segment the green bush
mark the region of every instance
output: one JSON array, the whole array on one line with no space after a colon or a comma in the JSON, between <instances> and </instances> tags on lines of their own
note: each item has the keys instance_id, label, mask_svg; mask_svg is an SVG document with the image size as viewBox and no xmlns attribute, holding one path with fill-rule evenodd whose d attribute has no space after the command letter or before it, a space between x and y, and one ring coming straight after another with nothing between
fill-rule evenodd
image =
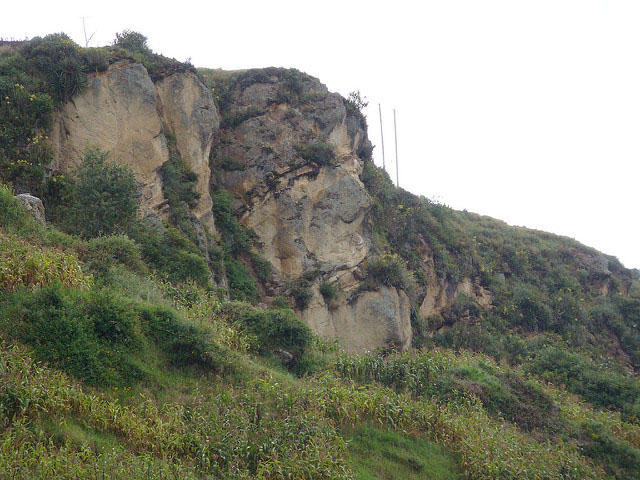
<instances>
[{"instance_id":1,"label":"green bush","mask_svg":"<svg viewBox=\"0 0 640 480\"><path fill-rule=\"evenodd\" d=\"M338 290L337 292L336 284L332 282L324 281L319 285L319 290L326 302L337 299L338 295Z\"/></svg>"},{"instance_id":2,"label":"green bush","mask_svg":"<svg viewBox=\"0 0 640 480\"><path fill-rule=\"evenodd\" d=\"M0 183L0 227L12 231L22 228L28 221L29 216L25 208L15 199L13 191Z\"/></svg>"},{"instance_id":3,"label":"green bush","mask_svg":"<svg viewBox=\"0 0 640 480\"><path fill-rule=\"evenodd\" d=\"M229 370L232 355L225 347L213 343L206 339L206 333L180 319L173 310L165 307L151 305L140 307L141 321L146 332L160 347L175 367L198 367L214 373L222 373Z\"/></svg>"},{"instance_id":4,"label":"green bush","mask_svg":"<svg viewBox=\"0 0 640 480\"><path fill-rule=\"evenodd\" d=\"M257 278L262 284L266 284L272 279L273 273L273 267L270 261L263 257L257 254L252 254L251 257L253 270L255 273Z\"/></svg>"},{"instance_id":5,"label":"green bush","mask_svg":"<svg viewBox=\"0 0 640 480\"><path fill-rule=\"evenodd\" d=\"M147 55L152 53L148 45L148 38L139 32L132 31L127 29L122 31L123 32L116 33L116 37L114 41L114 45L125 49L131 52L141 53Z\"/></svg>"},{"instance_id":6,"label":"green bush","mask_svg":"<svg viewBox=\"0 0 640 480\"><path fill-rule=\"evenodd\" d=\"M264 111L258 107L253 105L240 110L236 110L228 113L224 115L220 124L220 128L235 128L237 127L246 121L252 118L262 115Z\"/></svg>"},{"instance_id":7,"label":"green bush","mask_svg":"<svg viewBox=\"0 0 640 480\"><path fill-rule=\"evenodd\" d=\"M80 289L87 289L93 282L92 277L83 272L80 263L75 255L33 245L12 235L5 235L0 232L0 290L13 291L22 287L34 288L57 282L68 287L74 287Z\"/></svg>"},{"instance_id":8,"label":"green bush","mask_svg":"<svg viewBox=\"0 0 640 480\"><path fill-rule=\"evenodd\" d=\"M185 235L175 228L168 226L164 227L163 232L159 233L151 226L144 223L139 223L128 232L141 247L143 259L149 267L156 270L171 282L176 283L185 282L189 279L193 279L202 286L209 286L210 272L207 263L202 252Z\"/></svg>"},{"instance_id":9,"label":"green bush","mask_svg":"<svg viewBox=\"0 0 640 480\"><path fill-rule=\"evenodd\" d=\"M308 307L313 296L313 292L311 288L311 284L309 280L303 277L302 277L290 283L288 287L288 293L294 300L295 306L299 309L303 310Z\"/></svg>"},{"instance_id":10,"label":"green bush","mask_svg":"<svg viewBox=\"0 0 640 480\"><path fill-rule=\"evenodd\" d=\"M88 316L93 322L93 329L97 337L102 341L115 346L135 346L139 344L139 340L136 335L135 328L137 321L137 313L131 305L121 299L109 290L92 290L88 296L86 304L86 312Z\"/></svg>"},{"instance_id":11,"label":"green bush","mask_svg":"<svg viewBox=\"0 0 640 480\"><path fill-rule=\"evenodd\" d=\"M227 257L225 262L229 292L231 299L241 301L256 302L258 299L258 291L254 280L246 266L241 261L231 257Z\"/></svg>"},{"instance_id":12,"label":"green bush","mask_svg":"<svg viewBox=\"0 0 640 480\"><path fill-rule=\"evenodd\" d=\"M104 386L130 384L142 378L143 373L131 360L130 349L136 347L140 341L135 332L134 323L138 320L129 303L122 300L114 294L94 290L86 292L64 290L58 283L33 292L22 290L1 302L0 315L3 319L0 325L6 335L29 345L34 351L38 358L66 371L90 384Z\"/></svg>"},{"instance_id":13,"label":"green bush","mask_svg":"<svg viewBox=\"0 0 640 480\"><path fill-rule=\"evenodd\" d=\"M632 446L628 443L617 437L609 431L603 425L596 421L589 419L582 426L582 439L581 450L587 455L604 466L607 472L620 479L640 478L640 450Z\"/></svg>"},{"instance_id":14,"label":"green bush","mask_svg":"<svg viewBox=\"0 0 640 480\"><path fill-rule=\"evenodd\" d=\"M146 273L147 269L142 258L140 247L126 235L111 235L113 236L99 237L92 239L88 242L87 253L85 259L88 269L98 274L103 274L115 264L119 264L135 273L142 274Z\"/></svg>"},{"instance_id":15,"label":"green bush","mask_svg":"<svg viewBox=\"0 0 640 480\"><path fill-rule=\"evenodd\" d=\"M211 194L213 204L212 208L217 228L219 229L226 249L231 255L236 256L245 253L249 253L253 244L251 236L247 229L238 222L234 216L230 197L229 193L222 189L212 189Z\"/></svg>"},{"instance_id":16,"label":"green bush","mask_svg":"<svg viewBox=\"0 0 640 480\"><path fill-rule=\"evenodd\" d=\"M65 33L47 35L43 38L37 37L26 43L21 49L20 53L27 61L30 71L40 76L54 98L59 101L65 101L81 91L86 84L86 66L83 61L79 48Z\"/></svg>"},{"instance_id":17,"label":"green bush","mask_svg":"<svg viewBox=\"0 0 640 480\"><path fill-rule=\"evenodd\" d=\"M248 309L240 313L240 325L246 328L257 337L260 353L269 353L276 349L284 349L293 354L296 361L304 352L311 341L312 335L310 330L301 320L297 318L293 310L281 309L268 310Z\"/></svg>"},{"instance_id":18,"label":"green bush","mask_svg":"<svg viewBox=\"0 0 640 480\"><path fill-rule=\"evenodd\" d=\"M245 164L241 161L234 158L226 157L219 161L216 166L221 169L227 171L242 171L246 168Z\"/></svg>"},{"instance_id":19,"label":"green bush","mask_svg":"<svg viewBox=\"0 0 640 480\"><path fill-rule=\"evenodd\" d=\"M53 159L53 153L43 133L48 127L53 109L53 103L51 97L47 94L29 90L19 83L13 83L7 78L0 76L0 179L13 184L16 189L22 192L26 191L38 195L42 194L44 176L47 168Z\"/></svg>"},{"instance_id":20,"label":"green bush","mask_svg":"<svg viewBox=\"0 0 640 480\"><path fill-rule=\"evenodd\" d=\"M640 412L636 403L640 395L640 381L634 377L624 374L609 367L599 365L583 355L570 351L568 347L550 346L539 351L532 361L524 366L528 371L542 376L551 381L564 383L569 391L578 394L597 407L612 408L618 409L629 415L640 418Z\"/></svg>"},{"instance_id":21,"label":"green bush","mask_svg":"<svg viewBox=\"0 0 640 480\"><path fill-rule=\"evenodd\" d=\"M405 290L412 289L413 279L410 273L407 269L406 263L398 254L384 254L378 257L367 260L367 273L369 277L373 279L376 283Z\"/></svg>"},{"instance_id":22,"label":"green bush","mask_svg":"<svg viewBox=\"0 0 640 480\"><path fill-rule=\"evenodd\" d=\"M138 190L133 172L127 167L107 162L108 153L95 148L87 148L82 163L76 171L76 186L73 205L69 208L66 223L68 229L86 238L123 233L129 228L135 218L137 210L137 196Z\"/></svg>"},{"instance_id":23,"label":"green bush","mask_svg":"<svg viewBox=\"0 0 640 480\"><path fill-rule=\"evenodd\" d=\"M162 180L162 191L169 205L170 221L194 243L198 243L197 233L194 227L195 218L190 210L197 207L200 195L196 190L198 179L197 174L190 170L178 151L175 137L169 132L165 130L169 152L169 160L161 166L160 173Z\"/></svg>"},{"instance_id":24,"label":"green bush","mask_svg":"<svg viewBox=\"0 0 640 480\"><path fill-rule=\"evenodd\" d=\"M335 165L336 160L333 146L319 139L310 142L305 145L298 145L296 148L299 155L308 162L312 162L320 166L328 166Z\"/></svg>"}]
</instances>

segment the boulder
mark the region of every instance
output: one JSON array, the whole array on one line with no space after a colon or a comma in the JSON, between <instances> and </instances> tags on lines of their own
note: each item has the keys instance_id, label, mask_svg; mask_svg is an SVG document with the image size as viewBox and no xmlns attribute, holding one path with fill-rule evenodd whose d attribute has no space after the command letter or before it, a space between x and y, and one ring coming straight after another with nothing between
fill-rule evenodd
<instances>
[{"instance_id":1,"label":"boulder","mask_svg":"<svg viewBox=\"0 0 640 480\"><path fill-rule=\"evenodd\" d=\"M40 223L44 225L46 223L44 206L42 200L39 198L31 195L27 193L21 193L23 194L16 195L15 198L24 205L28 212Z\"/></svg>"}]
</instances>

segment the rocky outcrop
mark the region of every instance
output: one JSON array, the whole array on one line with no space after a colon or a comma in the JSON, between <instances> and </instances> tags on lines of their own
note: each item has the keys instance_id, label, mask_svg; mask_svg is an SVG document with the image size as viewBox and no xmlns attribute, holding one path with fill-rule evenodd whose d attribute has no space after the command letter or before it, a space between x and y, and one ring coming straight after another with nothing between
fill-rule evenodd
<instances>
[{"instance_id":1,"label":"rocky outcrop","mask_svg":"<svg viewBox=\"0 0 640 480\"><path fill-rule=\"evenodd\" d=\"M360 353L377 348L404 350L410 347L412 339L412 332L410 318L410 302L405 292L392 287L381 286L377 291L366 291L357 296L353 303L349 302L340 303L334 307L327 307L324 302L321 293L316 289L313 302L302 313L303 320L316 332L326 338L336 338L344 349L350 353Z\"/></svg>"},{"instance_id":2,"label":"rocky outcrop","mask_svg":"<svg viewBox=\"0 0 640 480\"><path fill-rule=\"evenodd\" d=\"M365 258L369 244L366 232L365 218L371 204L371 200L359 178L363 161L356 153L363 142L368 142L364 130L354 128L347 115L342 97L328 92L318 80L305 76L300 77L299 93L294 95L282 80L282 71L273 68L271 75L257 76L250 71L238 78L231 90L233 101L226 114L227 123L236 123L238 118L248 117L239 124L222 129L216 143L215 151L219 185L238 196L237 207L242 214L242 222L255 231L263 247L261 252L273 265L281 278L291 278L313 269L328 272L337 269L353 268ZM300 148L317 139L334 147L335 161L330 165L319 165L301 158Z\"/></svg>"},{"instance_id":3,"label":"rocky outcrop","mask_svg":"<svg viewBox=\"0 0 640 480\"><path fill-rule=\"evenodd\" d=\"M154 84L143 65L122 60L110 66L105 72L89 74L87 89L57 110L51 137L58 169L65 171L78 165L87 146L96 146L110 152L110 159L131 166L141 189L141 210L166 214L159 169L169 158L165 129L175 136L178 150L189 167L199 175L198 190L201 196L194 214L212 228L211 201L208 189L210 173L208 165L208 157L213 135L218 127L218 114L211 94L193 73L176 73Z\"/></svg>"},{"instance_id":4,"label":"rocky outcrop","mask_svg":"<svg viewBox=\"0 0 640 480\"><path fill-rule=\"evenodd\" d=\"M368 143L364 126L358 118L348 114L341 96L329 92L318 80L303 74L292 80L290 71L268 69L264 71L249 71L236 76L229 88L231 101L223 118L223 127L215 144L218 185L236 195L236 208L243 224L252 229L258 237L261 254L272 263L281 289L290 281L310 272L318 272L320 278L312 284L313 296L310 305L298 313L314 331L327 338L337 338L346 351L355 352L384 348L407 349L411 344L410 303L405 292L384 286L374 291L360 291L357 270L370 251L372 240L368 219L372 201L360 179L364 160L358 154ZM335 158L330 161L314 161L302 153L306 146L315 142L321 145L330 145ZM334 282L341 294L328 305L318 289L321 280Z\"/></svg>"},{"instance_id":5,"label":"rocky outcrop","mask_svg":"<svg viewBox=\"0 0 640 480\"><path fill-rule=\"evenodd\" d=\"M155 83L159 102L158 107L165 127L175 136L177 148L190 170L197 174L198 178L196 190L200 196L199 203L193 211L196 217L201 220L212 229L214 228L211 197L209 193L210 179L209 156L214 134L219 128L219 116L211 93L192 72L171 75Z\"/></svg>"},{"instance_id":6,"label":"rocky outcrop","mask_svg":"<svg viewBox=\"0 0 640 480\"><path fill-rule=\"evenodd\" d=\"M25 193L14 196L38 222L42 224L46 223L44 206L42 200L39 198L31 195L27 193Z\"/></svg>"}]
</instances>

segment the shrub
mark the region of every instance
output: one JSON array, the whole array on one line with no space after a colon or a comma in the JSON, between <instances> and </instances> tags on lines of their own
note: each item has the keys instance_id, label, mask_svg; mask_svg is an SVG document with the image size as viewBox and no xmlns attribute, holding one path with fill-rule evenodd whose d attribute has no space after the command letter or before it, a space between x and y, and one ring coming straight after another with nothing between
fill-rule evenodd
<instances>
[{"instance_id":1,"label":"shrub","mask_svg":"<svg viewBox=\"0 0 640 480\"><path fill-rule=\"evenodd\" d=\"M338 293L335 283L324 281L319 285L319 290L326 302L337 299Z\"/></svg>"},{"instance_id":2,"label":"shrub","mask_svg":"<svg viewBox=\"0 0 640 480\"><path fill-rule=\"evenodd\" d=\"M96 148L87 148L83 161L76 173L77 181L74 202L68 213L67 223L72 231L86 238L91 238L125 232L135 218L137 207L137 187L133 172L127 167L107 162L108 153L103 152Z\"/></svg>"},{"instance_id":3,"label":"shrub","mask_svg":"<svg viewBox=\"0 0 640 480\"><path fill-rule=\"evenodd\" d=\"M288 292L291 297L293 297L295 305L298 309L304 310L308 307L310 302L313 297L313 293L310 282L306 278L302 277L292 282L291 282L288 288Z\"/></svg>"},{"instance_id":4,"label":"shrub","mask_svg":"<svg viewBox=\"0 0 640 480\"><path fill-rule=\"evenodd\" d=\"M198 179L197 174L190 170L178 151L175 138L171 133L165 132L169 150L169 160L160 167L160 174L163 182L162 191L169 205L171 223L175 225L195 243L198 242L196 231L193 225L195 219L190 210L197 207L200 195L196 190Z\"/></svg>"},{"instance_id":5,"label":"shrub","mask_svg":"<svg viewBox=\"0 0 640 480\"><path fill-rule=\"evenodd\" d=\"M406 290L410 289L413 280L406 266L406 262L397 254L383 254L383 255L367 261L367 273L373 280L379 284Z\"/></svg>"},{"instance_id":6,"label":"shrub","mask_svg":"<svg viewBox=\"0 0 640 480\"><path fill-rule=\"evenodd\" d=\"M164 231L160 233L156 232L152 226L141 223L134 226L129 233L141 247L143 257L146 263L163 275L171 282L175 283L184 282L191 278L202 286L208 286L210 273L209 269L203 254L185 235L175 228L168 226L164 227Z\"/></svg>"},{"instance_id":7,"label":"shrub","mask_svg":"<svg viewBox=\"0 0 640 480\"><path fill-rule=\"evenodd\" d=\"M547 330L552 326L553 320L551 309L545 302L545 296L534 287L527 285L519 285L514 288L514 302L517 309L517 315L514 323L519 323L530 330Z\"/></svg>"},{"instance_id":8,"label":"shrub","mask_svg":"<svg viewBox=\"0 0 640 480\"><path fill-rule=\"evenodd\" d=\"M335 153L332 145L320 140L314 140L305 145L298 145L296 149L299 155L306 161L315 163L319 166L326 166L335 165Z\"/></svg>"},{"instance_id":9,"label":"shrub","mask_svg":"<svg viewBox=\"0 0 640 480\"><path fill-rule=\"evenodd\" d=\"M640 478L640 450L633 448L629 443L618 438L597 421L590 419L581 426L582 440L581 449L584 453L604 466L609 473L613 474L617 478L623 479Z\"/></svg>"},{"instance_id":10,"label":"shrub","mask_svg":"<svg viewBox=\"0 0 640 480\"><path fill-rule=\"evenodd\" d=\"M11 189L0 184L0 227L11 231L23 227L28 221L28 214L25 208L15 199L13 191Z\"/></svg>"},{"instance_id":11,"label":"shrub","mask_svg":"<svg viewBox=\"0 0 640 480\"><path fill-rule=\"evenodd\" d=\"M253 302L258 301L258 293L256 285L248 269L241 261L231 257L227 257L225 264L226 264L227 277L230 297L234 300Z\"/></svg>"},{"instance_id":12,"label":"shrub","mask_svg":"<svg viewBox=\"0 0 640 480\"><path fill-rule=\"evenodd\" d=\"M216 165L223 170L228 171L242 171L246 168L245 164L241 161L235 158L225 157Z\"/></svg>"},{"instance_id":13,"label":"shrub","mask_svg":"<svg viewBox=\"0 0 640 480\"><path fill-rule=\"evenodd\" d=\"M236 110L228 113L224 115L220 124L220 128L235 128L237 127L246 121L252 118L262 115L265 112L257 106L252 105L241 110Z\"/></svg>"},{"instance_id":14,"label":"shrub","mask_svg":"<svg viewBox=\"0 0 640 480\"><path fill-rule=\"evenodd\" d=\"M263 284L268 283L271 279L273 275L273 267L270 261L263 257L258 254L251 254L252 265L253 269L259 281Z\"/></svg>"},{"instance_id":15,"label":"shrub","mask_svg":"<svg viewBox=\"0 0 640 480\"><path fill-rule=\"evenodd\" d=\"M30 91L23 85L19 83L13 83L0 76L0 142L0 176L4 181L12 183L16 189L22 192L29 192L37 195L41 193L46 169L53 159L53 153L43 133L48 126L53 106L52 97L43 93Z\"/></svg>"},{"instance_id":16,"label":"shrub","mask_svg":"<svg viewBox=\"0 0 640 480\"><path fill-rule=\"evenodd\" d=\"M190 170L186 163L179 154L175 144L175 140L171 141L171 135L169 141L170 155L169 160L162 165L159 171L163 182L163 192L171 207L175 208L179 202L183 202L190 208L197 206L200 195L195 189L198 181L198 176L194 172Z\"/></svg>"},{"instance_id":17,"label":"shrub","mask_svg":"<svg viewBox=\"0 0 640 480\"><path fill-rule=\"evenodd\" d=\"M233 214L233 209L229 193L222 189L214 189L211 193L213 204L212 210L214 214L216 225L220 231L223 240L227 251L232 255L236 256L240 254L250 252L253 242L250 234L247 229L238 222Z\"/></svg>"},{"instance_id":18,"label":"shrub","mask_svg":"<svg viewBox=\"0 0 640 480\"><path fill-rule=\"evenodd\" d=\"M349 93L348 98L343 100L346 109L347 115L352 116L357 119L360 125L366 132L367 128L366 118L363 111L368 105L370 103L366 101L366 97L362 97L359 91L354 91ZM370 158L370 151L368 155L364 152L361 152L365 155L361 158Z\"/></svg>"},{"instance_id":19,"label":"shrub","mask_svg":"<svg viewBox=\"0 0 640 480\"><path fill-rule=\"evenodd\" d=\"M94 272L100 274L104 273L115 264L120 264L135 273L142 274L146 273L146 267L142 259L140 247L126 235L114 235L112 236L94 238L89 241L85 261L89 269Z\"/></svg>"},{"instance_id":20,"label":"shrub","mask_svg":"<svg viewBox=\"0 0 640 480\"><path fill-rule=\"evenodd\" d=\"M130 304L116 296L111 290L92 290L87 297L86 306L86 313L93 323L93 330L99 339L115 346L134 346L139 343L135 331L135 325L137 321L137 314Z\"/></svg>"},{"instance_id":21,"label":"shrub","mask_svg":"<svg viewBox=\"0 0 640 480\"><path fill-rule=\"evenodd\" d=\"M166 354L173 365L177 367L187 367L196 366L215 373L221 373L230 367L230 352L224 347L206 340L206 333L193 326L183 322L172 309L158 306L141 306L140 310L141 320L148 335L153 338Z\"/></svg>"},{"instance_id":22,"label":"shrub","mask_svg":"<svg viewBox=\"0 0 640 480\"><path fill-rule=\"evenodd\" d=\"M295 361L301 356L311 341L312 335L310 330L301 320L297 318L293 310L283 309L264 310L254 309L248 309L239 314L240 324L257 337L260 353L269 353L276 349L284 349L293 354Z\"/></svg>"},{"instance_id":23,"label":"shrub","mask_svg":"<svg viewBox=\"0 0 640 480\"><path fill-rule=\"evenodd\" d=\"M331 282L325 281L319 284L319 290L328 308L332 310L337 308L337 302L339 295L336 282Z\"/></svg>"},{"instance_id":24,"label":"shrub","mask_svg":"<svg viewBox=\"0 0 640 480\"><path fill-rule=\"evenodd\" d=\"M294 68L288 69L283 72L283 78L285 86L289 89L292 94L300 95L303 91L304 86L302 80L302 75L300 71Z\"/></svg>"},{"instance_id":25,"label":"shrub","mask_svg":"<svg viewBox=\"0 0 640 480\"><path fill-rule=\"evenodd\" d=\"M3 319L0 325L8 336L30 345L38 358L72 374L91 384L104 386L130 384L143 376L142 371L131 362L127 350L139 344L133 325L137 318L128 304L115 295L94 291L85 292L64 290L58 283L33 292L23 290L7 298L6 306L0 312Z\"/></svg>"},{"instance_id":26,"label":"shrub","mask_svg":"<svg viewBox=\"0 0 640 480\"><path fill-rule=\"evenodd\" d=\"M121 32L117 33L114 41L114 45L125 49L131 52L135 52L145 54L151 54L151 50L148 46L148 41L147 37L140 33L126 29Z\"/></svg>"},{"instance_id":27,"label":"shrub","mask_svg":"<svg viewBox=\"0 0 640 480\"><path fill-rule=\"evenodd\" d=\"M530 372L541 375L551 381L564 383L569 391L579 394L586 400L599 407L616 408L630 415L637 417L640 412L636 410L635 404L640 395L640 382L636 379L609 368L598 365L590 359L581 354L569 351L568 347L550 346L539 351L533 360L526 365L526 369Z\"/></svg>"}]
</instances>

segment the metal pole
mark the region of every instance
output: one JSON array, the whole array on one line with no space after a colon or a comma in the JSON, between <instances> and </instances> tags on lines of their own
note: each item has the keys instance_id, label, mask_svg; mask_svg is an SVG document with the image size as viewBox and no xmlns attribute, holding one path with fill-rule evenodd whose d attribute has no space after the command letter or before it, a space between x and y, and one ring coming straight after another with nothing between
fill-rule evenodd
<instances>
[{"instance_id":1,"label":"metal pole","mask_svg":"<svg viewBox=\"0 0 640 480\"><path fill-rule=\"evenodd\" d=\"M88 46L88 41L87 36L85 22L85 18L87 17L81 17L82 21L83 28L85 41L85 48L89 47Z\"/></svg>"},{"instance_id":2,"label":"metal pole","mask_svg":"<svg viewBox=\"0 0 640 480\"><path fill-rule=\"evenodd\" d=\"M384 139L382 118L381 107L380 102L379 105L379 115L380 121L381 137L382 149L383 169L385 169L386 171L385 158Z\"/></svg>"},{"instance_id":3,"label":"metal pole","mask_svg":"<svg viewBox=\"0 0 640 480\"><path fill-rule=\"evenodd\" d=\"M395 147L396 169L396 186L399 187L399 177L398 158L397 137L396 116L396 111L394 108L393 112L394 122L394 127Z\"/></svg>"}]
</instances>

